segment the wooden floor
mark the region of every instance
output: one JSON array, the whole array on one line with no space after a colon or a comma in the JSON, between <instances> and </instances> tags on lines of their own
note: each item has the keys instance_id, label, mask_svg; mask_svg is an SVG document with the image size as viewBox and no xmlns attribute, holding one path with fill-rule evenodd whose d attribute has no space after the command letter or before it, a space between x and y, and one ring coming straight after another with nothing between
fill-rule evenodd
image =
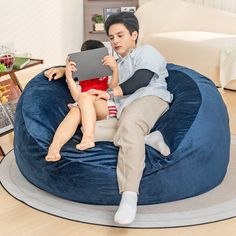
<instances>
[{"instance_id":1,"label":"wooden floor","mask_svg":"<svg viewBox=\"0 0 236 236\"><path fill-rule=\"evenodd\" d=\"M236 236L236 218L231 219L215 223L189 227L185 227L164 229L127 229L108 227L99 226L71 221L59 218L33 209L18 201L12 197L0 185L0 236L26 236L30 235L39 236L56 235L58 236L62 235L71 236L75 235L94 236L129 236L133 235L138 236L156 236L154 235L163 236L201 236L209 235L220 236ZM220 91L227 106L229 112L231 133L236 134L236 92L228 91ZM12 134L0 140L0 144L5 146L5 151L11 150L12 146L13 134Z\"/></svg>"}]
</instances>

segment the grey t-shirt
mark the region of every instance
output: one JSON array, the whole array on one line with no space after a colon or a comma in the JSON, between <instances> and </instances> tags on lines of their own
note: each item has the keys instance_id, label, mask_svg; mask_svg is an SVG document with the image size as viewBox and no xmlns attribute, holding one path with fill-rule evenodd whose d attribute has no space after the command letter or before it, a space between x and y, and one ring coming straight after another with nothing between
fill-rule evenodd
<instances>
[{"instance_id":1,"label":"grey t-shirt","mask_svg":"<svg viewBox=\"0 0 236 236\"><path fill-rule=\"evenodd\" d=\"M147 69L155 73L154 74L148 86L140 88L132 94L120 97L116 97L115 100L117 107L118 112L117 117L119 118L122 111L125 107L138 98L146 96L154 95L159 97L165 101L170 103L173 99L173 95L167 90L167 84L165 79L168 75L168 72L166 68L166 61L162 55L153 47L149 45L145 45L131 50L129 54L123 58L118 58L119 84L123 83L131 77L137 70L142 69Z\"/></svg>"}]
</instances>

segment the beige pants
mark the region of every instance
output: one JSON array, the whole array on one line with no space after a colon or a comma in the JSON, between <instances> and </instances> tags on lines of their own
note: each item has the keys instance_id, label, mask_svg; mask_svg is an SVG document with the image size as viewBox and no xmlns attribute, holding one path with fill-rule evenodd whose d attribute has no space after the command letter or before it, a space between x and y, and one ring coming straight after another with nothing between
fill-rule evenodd
<instances>
[{"instance_id":1,"label":"beige pants","mask_svg":"<svg viewBox=\"0 0 236 236\"><path fill-rule=\"evenodd\" d=\"M118 122L117 132L114 137L114 143L119 149L117 171L117 175L119 187L120 192L127 191L133 191L138 193L140 181L142 176L145 165L145 149L144 136L148 134L156 122L161 116L164 113L168 110L169 104L156 96L145 96L147 97L140 98L136 100L130 104L123 110L120 118Z\"/></svg>"},{"instance_id":2,"label":"beige pants","mask_svg":"<svg viewBox=\"0 0 236 236\"><path fill-rule=\"evenodd\" d=\"M113 141L115 145L119 147L118 163L117 170L117 176L120 192L127 191L133 191L138 192L140 182L145 164L145 151L144 136L150 133L151 129L159 118L169 109L169 104L158 97L154 96L148 96L136 100L129 105L123 110L120 118L118 121L114 118L98 121L96 122L95 137L95 141Z\"/></svg>"}]
</instances>

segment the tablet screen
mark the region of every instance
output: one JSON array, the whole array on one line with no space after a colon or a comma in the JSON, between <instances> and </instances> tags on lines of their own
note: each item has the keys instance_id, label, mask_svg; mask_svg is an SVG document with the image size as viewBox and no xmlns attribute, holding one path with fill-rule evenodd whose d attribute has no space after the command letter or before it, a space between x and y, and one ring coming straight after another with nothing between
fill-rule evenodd
<instances>
[{"instance_id":1,"label":"tablet screen","mask_svg":"<svg viewBox=\"0 0 236 236\"><path fill-rule=\"evenodd\" d=\"M78 70L77 71L72 73L73 78L80 81L93 79L96 78L100 78L106 76L112 75L112 71L109 66L105 66L102 64L102 60L104 56L108 55L108 49L105 47L101 48L100 48L74 53L72 53L68 55L70 60L75 62Z\"/></svg>"}]
</instances>

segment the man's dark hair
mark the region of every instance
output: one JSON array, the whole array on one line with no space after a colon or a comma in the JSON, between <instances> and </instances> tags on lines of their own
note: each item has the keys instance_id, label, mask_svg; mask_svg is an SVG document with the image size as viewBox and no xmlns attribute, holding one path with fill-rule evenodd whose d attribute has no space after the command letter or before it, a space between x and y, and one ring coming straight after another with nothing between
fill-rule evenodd
<instances>
[{"instance_id":1,"label":"man's dark hair","mask_svg":"<svg viewBox=\"0 0 236 236\"><path fill-rule=\"evenodd\" d=\"M138 31L136 32L139 33L139 23L137 18L133 13L129 12L121 12L119 13L110 15L105 22L105 26L106 34L109 35L109 30L110 26L114 25L115 24L119 24L119 23L124 25L128 30L130 34L131 35L134 31ZM137 39L136 42L137 44Z\"/></svg>"},{"instance_id":2,"label":"man's dark hair","mask_svg":"<svg viewBox=\"0 0 236 236\"><path fill-rule=\"evenodd\" d=\"M105 46L101 41L95 40L87 40L82 44L81 49L81 51L84 51L93 49L105 47Z\"/></svg>"}]
</instances>

